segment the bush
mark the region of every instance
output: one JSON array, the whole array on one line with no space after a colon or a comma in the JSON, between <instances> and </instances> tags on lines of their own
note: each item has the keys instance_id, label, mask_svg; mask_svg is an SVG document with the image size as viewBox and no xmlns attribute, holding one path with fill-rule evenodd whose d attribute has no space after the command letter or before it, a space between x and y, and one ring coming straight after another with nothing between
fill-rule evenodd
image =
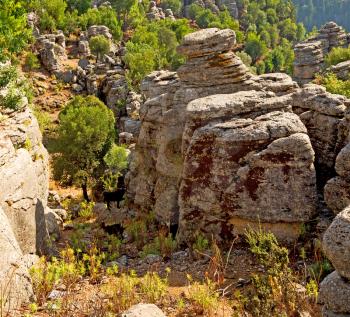
<instances>
[{"instance_id":1,"label":"bush","mask_svg":"<svg viewBox=\"0 0 350 317\"><path fill-rule=\"evenodd\" d=\"M95 55L96 55L96 61L98 61L103 55L107 54L110 50L110 42L105 36L101 35L97 35L97 36L92 37L89 41L90 48L92 53Z\"/></svg>"},{"instance_id":2,"label":"bush","mask_svg":"<svg viewBox=\"0 0 350 317\"><path fill-rule=\"evenodd\" d=\"M350 98L350 79L348 80L342 80L338 79L336 75L332 73L329 73L324 76L318 75L320 76L316 76L315 82L322 85L326 87L327 91L334 94L338 94L343 95L349 98Z\"/></svg>"},{"instance_id":3,"label":"bush","mask_svg":"<svg viewBox=\"0 0 350 317\"><path fill-rule=\"evenodd\" d=\"M340 47L334 47L329 54L325 57L325 61L328 66L336 65L337 64L345 61L350 60L350 47L346 48Z\"/></svg>"},{"instance_id":4,"label":"bush","mask_svg":"<svg viewBox=\"0 0 350 317\"><path fill-rule=\"evenodd\" d=\"M25 59L25 67L30 71L32 71L40 68L40 62L38 58L34 53L30 52L28 52Z\"/></svg>"}]
</instances>

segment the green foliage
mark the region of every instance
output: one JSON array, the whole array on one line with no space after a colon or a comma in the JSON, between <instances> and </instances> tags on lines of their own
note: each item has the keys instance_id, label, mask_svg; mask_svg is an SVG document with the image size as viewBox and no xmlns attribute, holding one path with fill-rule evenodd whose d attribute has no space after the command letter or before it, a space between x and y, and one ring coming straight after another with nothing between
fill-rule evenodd
<instances>
[{"instance_id":1,"label":"green foliage","mask_svg":"<svg viewBox=\"0 0 350 317\"><path fill-rule=\"evenodd\" d=\"M45 131L49 131L53 129L53 123L49 114L46 112L36 107L36 108L33 109L33 112L38 122L41 133L44 133Z\"/></svg>"},{"instance_id":2,"label":"green foliage","mask_svg":"<svg viewBox=\"0 0 350 317\"><path fill-rule=\"evenodd\" d=\"M94 214L93 212L95 204L94 202L88 202L84 201L80 203L79 217L80 217L86 220L88 220L92 218Z\"/></svg>"},{"instance_id":3,"label":"green foliage","mask_svg":"<svg viewBox=\"0 0 350 317\"><path fill-rule=\"evenodd\" d=\"M337 64L346 61L350 60L350 47L345 48L341 47L334 47L329 54L325 57L325 61L328 66L336 65Z\"/></svg>"},{"instance_id":4,"label":"green foliage","mask_svg":"<svg viewBox=\"0 0 350 317\"><path fill-rule=\"evenodd\" d=\"M39 16L40 24L40 29L43 31L48 31L52 32L58 29L65 29L65 13L67 6L66 0L35 0L34 7Z\"/></svg>"},{"instance_id":5,"label":"green foliage","mask_svg":"<svg viewBox=\"0 0 350 317\"><path fill-rule=\"evenodd\" d=\"M172 238L171 234L167 235L161 233L150 243L145 245L143 248L142 252L140 252L140 256L144 258L145 257L150 254L156 255L160 255L164 257L168 257L171 256L177 245L176 241Z\"/></svg>"},{"instance_id":6,"label":"green foliage","mask_svg":"<svg viewBox=\"0 0 350 317\"><path fill-rule=\"evenodd\" d=\"M30 88L28 82L24 79L18 77L18 73L16 67L10 65L0 66L0 88L4 89L4 93L0 94L0 107L11 110L16 111L23 107L26 103L25 98L27 97L29 101L30 93Z\"/></svg>"},{"instance_id":7,"label":"green foliage","mask_svg":"<svg viewBox=\"0 0 350 317\"><path fill-rule=\"evenodd\" d=\"M315 26L318 28L327 22L335 20L338 24L343 26L349 30L350 28L350 18L349 20L350 5L349 1L339 0L293 0L293 1L297 8L298 16L298 20L303 22L306 26L309 31Z\"/></svg>"},{"instance_id":8,"label":"green foliage","mask_svg":"<svg viewBox=\"0 0 350 317\"><path fill-rule=\"evenodd\" d=\"M245 48L245 52L250 55L254 63L255 63L267 53L267 47L264 41L261 40L260 36L255 33L249 33L247 36Z\"/></svg>"},{"instance_id":9,"label":"green foliage","mask_svg":"<svg viewBox=\"0 0 350 317\"><path fill-rule=\"evenodd\" d=\"M23 1L7 0L2 0L0 3L0 61L2 61L14 54L21 52L25 47L31 38L31 31L27 25L26 5Z\"/></svg>"},{"instance_id":10,"label":"green foliage","mask_svg":"<svg viewBox=\"0 0 350 317\"><path fill-rule=\"evenodd\" d=\"M92 7L92 0L67 0L67 3L70 10L77 10L79 14L85 13L88 9Z\"/></svg>"},{"instance_id":11,"label":"green foliage","mask_svg":"<svg viewBox=\"0 0 350 317\"><path fill-rule=\"evenodd\" d=\"M322 75L316 76L316 77L315 81L319 84L320 84L326 87L327 91L334 94L338 94L343 95L349 98L350 98L350 79L348 80L342 80L338 79L336 75L332 73L328 73L327 75L321 76Z\"/></svg>"},{"instance_id":12,"label":"green foliage","mask_svg":"<svg viewBox=\"0 0 350 317\"><path fill-rule=\"evenodd\" d=\"M176 48L184 36L192 31L187 20L181 19L175 21L167 20L147 22L137 26L130 41L126 43L127 53L124 59L128 67L127 78L130 84L137 89L138 89L141 82L144 77L151 72L158 69L168 69L175 70L184 62L183 58L176 53Z\"/></svg>"},{"instance_id":13,"label":"green foliage","mask_svg":"<svg viewBox=\"0 0 350 317\"><path fill-rule=\"evenodd\" d=\"M85 30L93 25L104 25L108 27L113 35L114 39L119 40L122 35L122 25L120 20L118 20L116 13L112 10L107 7L101 6L103 7L88 9L87 12L83 14L77 18L78 22L78 26Z\"/></svg>"},{"instance_id":14,"label":"green foliage","mask_svg":"<svg viewBox=\"0 0 350 317\"><path fill-rule=\"evenodd\" d=\"M187 276L190 283L188 287L188 299L193 302L197 305L209 316L214 316L218 309L219 301L219 294L216 289L217 285L209 279L207 277L206 282L202 284L198 282L192 282L191 276Z\"/></svg>"},{"instance_id":15,"label":"green foliage","mask_svg":"<svg viewBox=\"0 0 350 317\"><path fill-rule=\"evenodd\" d=\"M114 117L112 111L105 106L99 99L93 96L81 97L83 96L77 96L65 106L59 116L60 124L58 128L58 135L56 143L56 155L54 163L54 174L55 178L64 182L73 183L79 185L86 186L88 182L101 173L101 167L103 163L103 158L113 143L115 137L114 124Z\"/></svg>"},{"instance_id":16,"label":"green foliage","mask_svg":"<svg viewBox=\"0 0 350 317\"><path fill-rule=\"evenodd\" d=\"M109 169L113 170L116 174L118 174L127 168L128 164L128 157L129 153L125 147L126 146L119 146L115 144L113 144L107 153L104 157L104 161L109 168Z\"/></svg>"},{"instance_id":17,"label":"green foliage","mask_svg":"<svg viewBox=\"0 0 350 317\"><path fill-rule=\"evenodd\" d=\"M190 5L188 10L190 18L196 21L200 28L205 28L216 27L222 29L229 28L237 32L236 33L238 41L242 41L243 35L239 29L239 22L232 18L227 10L222 11L217 14L213 13L210 9L206 9L202 7L195 3Z\"/></svg>"},{"instance_id":18,"label":"green foliage","mask_svg":"<svg viewBox=\"0 0 350 317\"><path fill-rule=\"evenodd\" d=\"M209 246L209 242L202 234L198 234L194 243L192 247L193 247L194 250L199 252L202 253L207 250Z\"/></svg>"},{"instance_id":19,"label":"green foliage","mask_svg":"<svg viewBox=\"0 0 350 317\"><path fill-rule=\"evenodd\" d=\"M253 274L251 278L252 282L252 287L245 298L239 291L235 294L240 307L247 311L253 316L293 316L297 312L307 308L308 302L307 295L297 291L297 276L295 276L289 266L288 250L278 244L276 237L271 232L264 232L262 229L256 230L248 229L245 234L250 250L257 260L259 264L263 266L265 274ZM310 294L317 292L317 284L313 283L309 285Z\"/></svg>"},{"instance_id":20,"label":"green foliage","mask_svg":"<svg viewBox=\"0 0 350 317\"><path fill-rule=\"evenodd\" d=\"M90 48L92 53L95 55L96 55L96 60L102 59L101 58L102 56L106 54L110 51L110 42L105 36L101 35L97 35L97 36L92 37L89 41Z\"/></svg>"},{"instance_id":21,"label":"green foliage","mask_svg":"<svg viewBox=\"0 0 350 317\"><path fill-rule=\"evenodd\" d=\"M180 15L182 10L182 6L183 4L181 0L162 0L161 3L161 7L164 9L162 10L171 9L173 13L175 16L179 16Z\"/></svg>"},{"instance_id":22,"label":"green foliage","mask_svg":"<svg viewBox=\"0 0 350 317\"><path fill-rule=\"evenodd\" d=\"M28 52L26 55L25 62L25 67L30 71L32 71L40 68L41 65L39 60L37 56L33 53L32 52Z\"/></svg>"}]
</instances>

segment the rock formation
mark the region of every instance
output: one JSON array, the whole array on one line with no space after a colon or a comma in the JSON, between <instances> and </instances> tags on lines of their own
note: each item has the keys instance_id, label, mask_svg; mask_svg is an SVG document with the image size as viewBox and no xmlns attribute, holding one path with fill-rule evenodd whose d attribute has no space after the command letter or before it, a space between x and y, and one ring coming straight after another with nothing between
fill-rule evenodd
<instances>
[{"instance_id":1,"label":"rock formation","mask_svg":"<svg viewBox=\"0 0 350 317\"><path fill-rule=\"evenodd\" d=\"M186 36L178 51L187 57L187 61L176 73L164 72L155 72L145 79L142 86L143 92L148 99L140 108L141 128L128 179L128 199L130 208L154 210L159 220L166 224L180 224L180 239L188 241L200 230L209 236L213 235L219 240L241 231L248 225L261 223L272 230L282 239L293 239L298 236L300 224L313 216L316 210L316 179L314 167L314 152L304 124L292 111L293 100L298 92L297 86L287 75L277 74L254 76L232 51L235 41L235 33L230 30L206 29Z\"/></svg>"},{"instance_id":2,"label":"rock formation","mask_svg":"<svg viewBox=\"0 0 350 317\"><path fill-rule=\"evenodd\" d=\"M42 35L37 39L36 43L36 47L40 55L41 60L44 66L48 71L53 72L60 71L62 68L62 62L67 59L65 48L65 38L64 33L60 31L55 34L48 34Z\"/></svg>"},{"instance_id":3,"label":"rock formation","mask_svg":"<svg viewBox=\"0 0 350 317\"><path fill-rule=\"evenodd\" d=\"M294 50L295 54L294 71L294 77L299 83L303 84L309 82L314 79L315 75L320 72L324 67L324 57L335 47L340 47L349 45L347 35L343 29L334 22L328 22L320 29L317 35L303 42L296 45Z\"/></svg>"},{"instance_id":4,"label":"rock formation","mask_svg":"<svg viewBox=\"0 0 350 317\"><path fill-rule=\"evenodd\" d=\"M323 317L333 316L336 317L350 316L350 303L349 299L350 293L350 269L349 265L350 257L350 208L348 207L339 213L324 235L323 244L324 251L332 263L336 270L325 278L321 283L320 290L319 302L324 304L323 311Z\"/></svg>"},{"instance_id":5,"label":"rock formation","mask_svg":"<svg viewBox=\"0 0 350 317\"><path fill-rule=\"evenodd\" d=\"M12 309L29 300L33 295L27 268L33 260L33 255L48 251L47 243L49 238L45 215L51 211L47 208L48 186L48 154L42 143L42 138L37 121L28 107L26 98L24 98L19 110L15 111L9 109L0 104L0 222L0 249L1 253L0 268L0 287L2 291L2 299L6 301L1 304Z\"/></svg>"}]
</instances>

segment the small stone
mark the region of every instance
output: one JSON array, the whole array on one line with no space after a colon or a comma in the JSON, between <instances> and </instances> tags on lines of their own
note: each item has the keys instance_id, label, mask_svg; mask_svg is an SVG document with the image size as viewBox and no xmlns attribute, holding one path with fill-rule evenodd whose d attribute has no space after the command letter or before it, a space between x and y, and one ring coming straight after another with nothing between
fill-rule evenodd
<instances>
[{"instance_id":1,"label":"small stone","mask_svg":"<svg viewBox=\"0 0 350 317\"><path fill-rule=\"evenodd\" d=\"M165 315L156 305L152 304L139 304L133 306L127 311L123 313L122 312L122 317L166 317Z\"/></svg>"}]
</instances>

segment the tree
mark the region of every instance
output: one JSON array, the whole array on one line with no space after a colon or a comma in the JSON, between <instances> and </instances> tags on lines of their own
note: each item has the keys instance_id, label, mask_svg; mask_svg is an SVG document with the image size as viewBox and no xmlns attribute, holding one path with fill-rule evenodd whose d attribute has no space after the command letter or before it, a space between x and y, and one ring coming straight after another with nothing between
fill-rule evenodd
<instances>
[{"instance_id":1,"label":"tree","mask_svg":"<svg viewBox=\"0 0 350 317\"><path fill-rule=\"evenodd\" d=\"M57 29L64 29L65 25L65 13L67 6L66 0L36 0L34 6L40 18L40 29L43 31L54 31Z\"/></svg>"},{"instance_id":2,"label":"tree","mask_svg":"<svg viewBox=\"0 0 350 317\"><path fill-rule=\"evenodd\" d=\"M267 48L265 42L263 42L257 34L253 33L249 33L247 37L245 49L245 52L249 54L253 60L254 63L256 63L258 59L262 57L267 51Z\"/></svg>"},{"instance_id":3,"label":"tree","mask_svg":"<svg viewBox=\"0 0 350 317\"><path fill-rule=\"evenodd\" d=\"M89 42L90 47L91 51L95 56L96 54L96 61L98 61L103 55L108 53L110 50L110 42L105 36L101 35L97 35L97 36L92 37Z\"/></svg>"},{"instance_id":4,"label":"tree","mask_svg":"<svg viewBox=\"0 0 350 317\"><path fill-rule=\"evenodd\" d=\"M20 52L26 46L28 42L31 38L31 30L27 26L27 18L26 13L25 6L21 4L21 1L9 0L2 0L0 3L0 61L6 59L12 54Z\"/></svg>"},{"instance_id":5,"label":"tree","mask_svg":"<svg viewBox=\"0 0 350 317\"><path fill-rule=\"evenodd\" d=\"M75 9L78 10L79 14L85 13L88 9L92 7L92 0L68 0L67 2L70 9L73 10Z\"/></svg>"},{"instance_id":6,"label":"tree","mask_svg":"<svg viewBox=\"0 0 350 317\"><path fill-rule=\"evenodd\" d=\"M82 97L78 96L69 102L59 115L60 124L58 130L58 135L56 145L57 156L54 161L54 174L55 178L65 182L81 186L85 200L89 201L87 186L97 177L102 173L103 159L110 148L114 141L115 135L114 125L115 121L112 111L105 106L99 99L93 96Z\"/></svg>"}]
</instances>

